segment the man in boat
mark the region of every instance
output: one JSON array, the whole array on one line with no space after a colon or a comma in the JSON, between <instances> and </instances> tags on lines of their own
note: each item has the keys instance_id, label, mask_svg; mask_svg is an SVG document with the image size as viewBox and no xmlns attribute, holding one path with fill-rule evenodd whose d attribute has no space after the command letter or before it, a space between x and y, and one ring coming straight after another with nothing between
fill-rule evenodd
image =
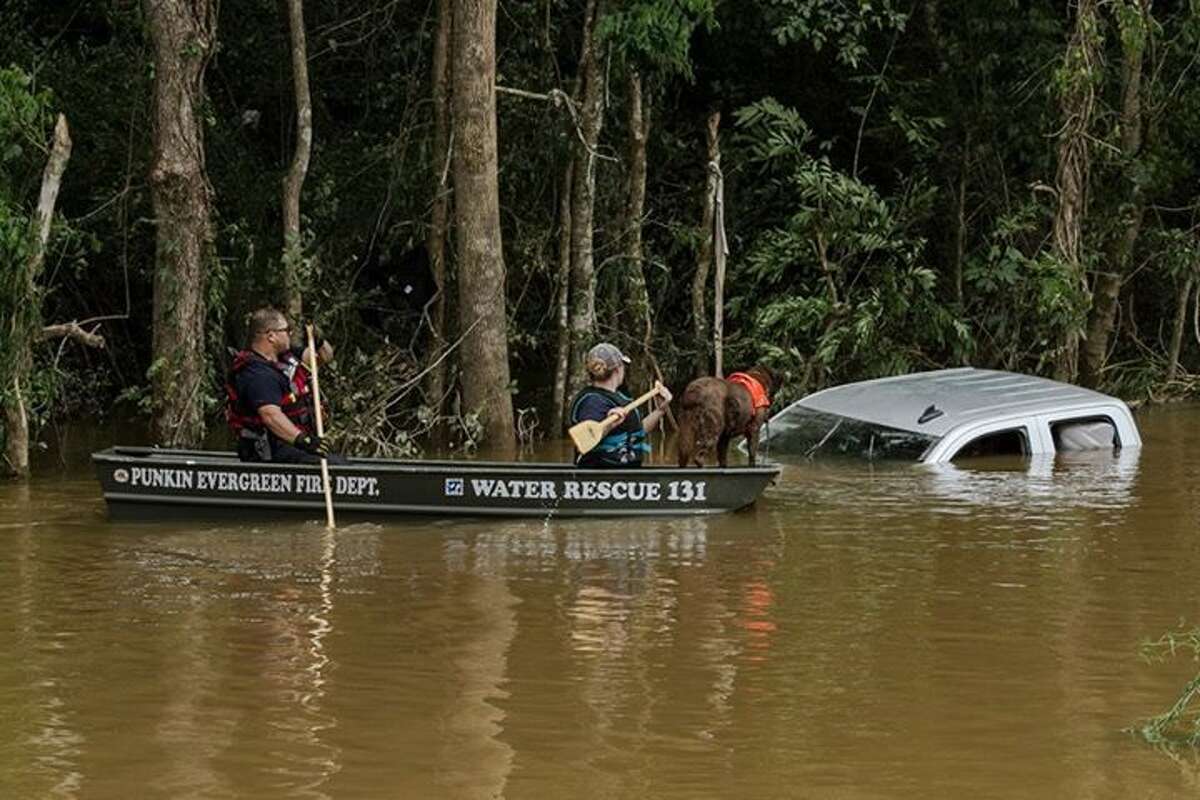
<instances>
[{"instance_id":1,"label":"man in boat","mask_svg":"<svg viewBox=\"0 0 1200 800\"><path fill-rule=\"evenodd\" d=\"M304 344L292 346L290 336L293 330L285 315L273 308L262 308L252 313L249 326L249 346L236 355L226 383L227 401L226 418L238 442L238 456L243 461L294 463L319 463L321 457L328 457L331 462L343 461L342 457L329 454L328 445L315 432L310 378L305 363L314 355ZM315 338L318 363L331 361L333 354L332 345Z\"/></svg>"},{"instance_id":2,"label":"man in boat","mask_svg":"<svg viewBox=\"0 0 1200 800\"><path fill-rule=\"evenodd\" d=\"M658 385L658 394L663 403L656 409L643 416L638 408L626 415L621 408L631 402L631 398L619 390L625 378L625 367L631 361L615 345L603 342L596 345L586 354L585 365L591 383L576 395L570 406L570 425L587 420L603 421L606 435L595 448L581 455L577 452L574 460L578 466L592 468L618 468L639 467L651 450L648 437L659 425L672 396L665 386Z\"/></svg>"}]
</instances>

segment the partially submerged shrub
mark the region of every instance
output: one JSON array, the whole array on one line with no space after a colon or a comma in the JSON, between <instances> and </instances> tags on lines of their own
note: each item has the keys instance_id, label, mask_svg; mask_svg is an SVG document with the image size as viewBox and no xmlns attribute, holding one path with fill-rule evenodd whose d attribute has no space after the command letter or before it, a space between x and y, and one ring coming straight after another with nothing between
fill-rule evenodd
<instances>
[{"instance_id":1,"label":"partially submerged shrub","mask_svg":"<svg viewBox=\"0 0 1200 800\"><path fill-rule=\"evenodd\" d=\"M1200 709L1193 705L1200 692L1200 673L1197 673L1183 688L1170 708L1164 713L1151 717L1133 730L1148 743L1157 746L1174 747L1183 746L1195 748L1200 745ZM1144 642L1138 650L1142 658L1151 663L1159 663L1174 657L1179 653L1190 654L1193 661L1200 662L1200 628L1184 629L1167 632L1157 640Z\"/></svg>"}]
</instances>

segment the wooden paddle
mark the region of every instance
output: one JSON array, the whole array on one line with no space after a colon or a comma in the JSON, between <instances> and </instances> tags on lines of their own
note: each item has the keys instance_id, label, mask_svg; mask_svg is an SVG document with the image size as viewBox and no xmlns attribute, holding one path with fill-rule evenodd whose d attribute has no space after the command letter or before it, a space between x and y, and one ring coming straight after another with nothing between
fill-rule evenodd
<instances>
[{"instance_id":1,"label":"wooden paddle","mask_svg":"<svg viewBox=\"0 0 1200 800\"><path fill-rule=\"evenodd\" d=\"M605 437L607 416L605 421L586 420L577 423L568 430L568 434L573 441L577 450L581 454L589 452ZM626 415L658 394L660 384L656 383L655 387L620 409Z\"/></svg>"},{"instance_id":2,"label":"wooden paddle","mask_svg":"<svg viewBox=\"0 0 1200 800\"><path fill-rule=\"evenodd\" d=\"M318 438L324 438L322 410L319 391L318 370L318 352L314 340L313 326L309 324L306 329L308 348L312 355L310 367L311 371L316 428ZM332 494L327 459L322 455L320 461L325 505L327 516L327 528L332 529L336 528L332 502Z\"/></svg>"}]
</instances>

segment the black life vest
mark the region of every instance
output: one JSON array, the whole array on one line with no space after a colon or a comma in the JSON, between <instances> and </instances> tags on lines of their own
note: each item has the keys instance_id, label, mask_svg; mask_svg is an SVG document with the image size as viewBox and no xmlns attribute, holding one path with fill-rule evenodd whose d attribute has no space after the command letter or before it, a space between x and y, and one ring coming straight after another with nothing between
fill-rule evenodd
<instances>
[{"instance_id":1,"label":"black life vest","mask_svg":"<svg viewBox=\"0 0 1200 800\"><path fill-rule=\"evenodd\" d=\"M640 410L635 409L615 428L611 431L587 454L576 454L576 463L585 466L639 466L651 449L644 427ZM589 385L581 390L571 403L570 420L572 424L582 421L579 416L581 403L589 396L600 396L611 406L609 410L618 408L631 402L631 398L620 392L615 392Z\"/></svg>"},{"instance_id":2,"label":"black life vest","mask_svg":"<svg viewBox=\"0 0 1200 800\"><path fill-rule=\"evenodd\" d=\"M240 436L245 431L259 436L267 432L265 425L258 413L246 413L240 401L237 390L237 375L256 359L269 363L283 374L287 380L291 391L283 396L280 406L282 411L297 428L308 433L313 432L312 398L308 372L295 355L289 352L281 357L287 360L271 362L252 350L244 350L237 353L226 379L225 387L227 398L226 419L235 436Z\"/></svg>"}]
</instances>

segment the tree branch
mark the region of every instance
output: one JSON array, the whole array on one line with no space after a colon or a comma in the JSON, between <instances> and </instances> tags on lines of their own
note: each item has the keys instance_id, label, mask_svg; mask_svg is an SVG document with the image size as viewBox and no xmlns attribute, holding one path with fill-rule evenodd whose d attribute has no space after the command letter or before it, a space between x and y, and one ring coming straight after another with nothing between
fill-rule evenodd
<instances>
[{"instance_id":1,"label":"tree branch","mask_svg":"<svg viewBox=\"0 0 1200 800\"><path fill-rule=\"evenodd\" d=\"M494 91L527 99L531 99L550 103L557 108L565 107L568 111L577 136L582 144L592 157L616 163L620 159L599 153L596 149L589 145L582 129L576 104L566 93L558 89L553 89L544 94L496 84Z\"/></svg>"},{"instance_id":2,"label":"tree branch","mask_svg":"<svg viewBox=\"0 0 1200 800\"><path fill-rule=\"evenodd\" d=\"M86 346L100 349L104 349L106 345L104 337L94 332L99 328L98 324L91 332L85 330L76 322L69 322L44 326L41 332L41 339L46 340L63 337L70 338Z\"/></svg>"}]
</instances>

